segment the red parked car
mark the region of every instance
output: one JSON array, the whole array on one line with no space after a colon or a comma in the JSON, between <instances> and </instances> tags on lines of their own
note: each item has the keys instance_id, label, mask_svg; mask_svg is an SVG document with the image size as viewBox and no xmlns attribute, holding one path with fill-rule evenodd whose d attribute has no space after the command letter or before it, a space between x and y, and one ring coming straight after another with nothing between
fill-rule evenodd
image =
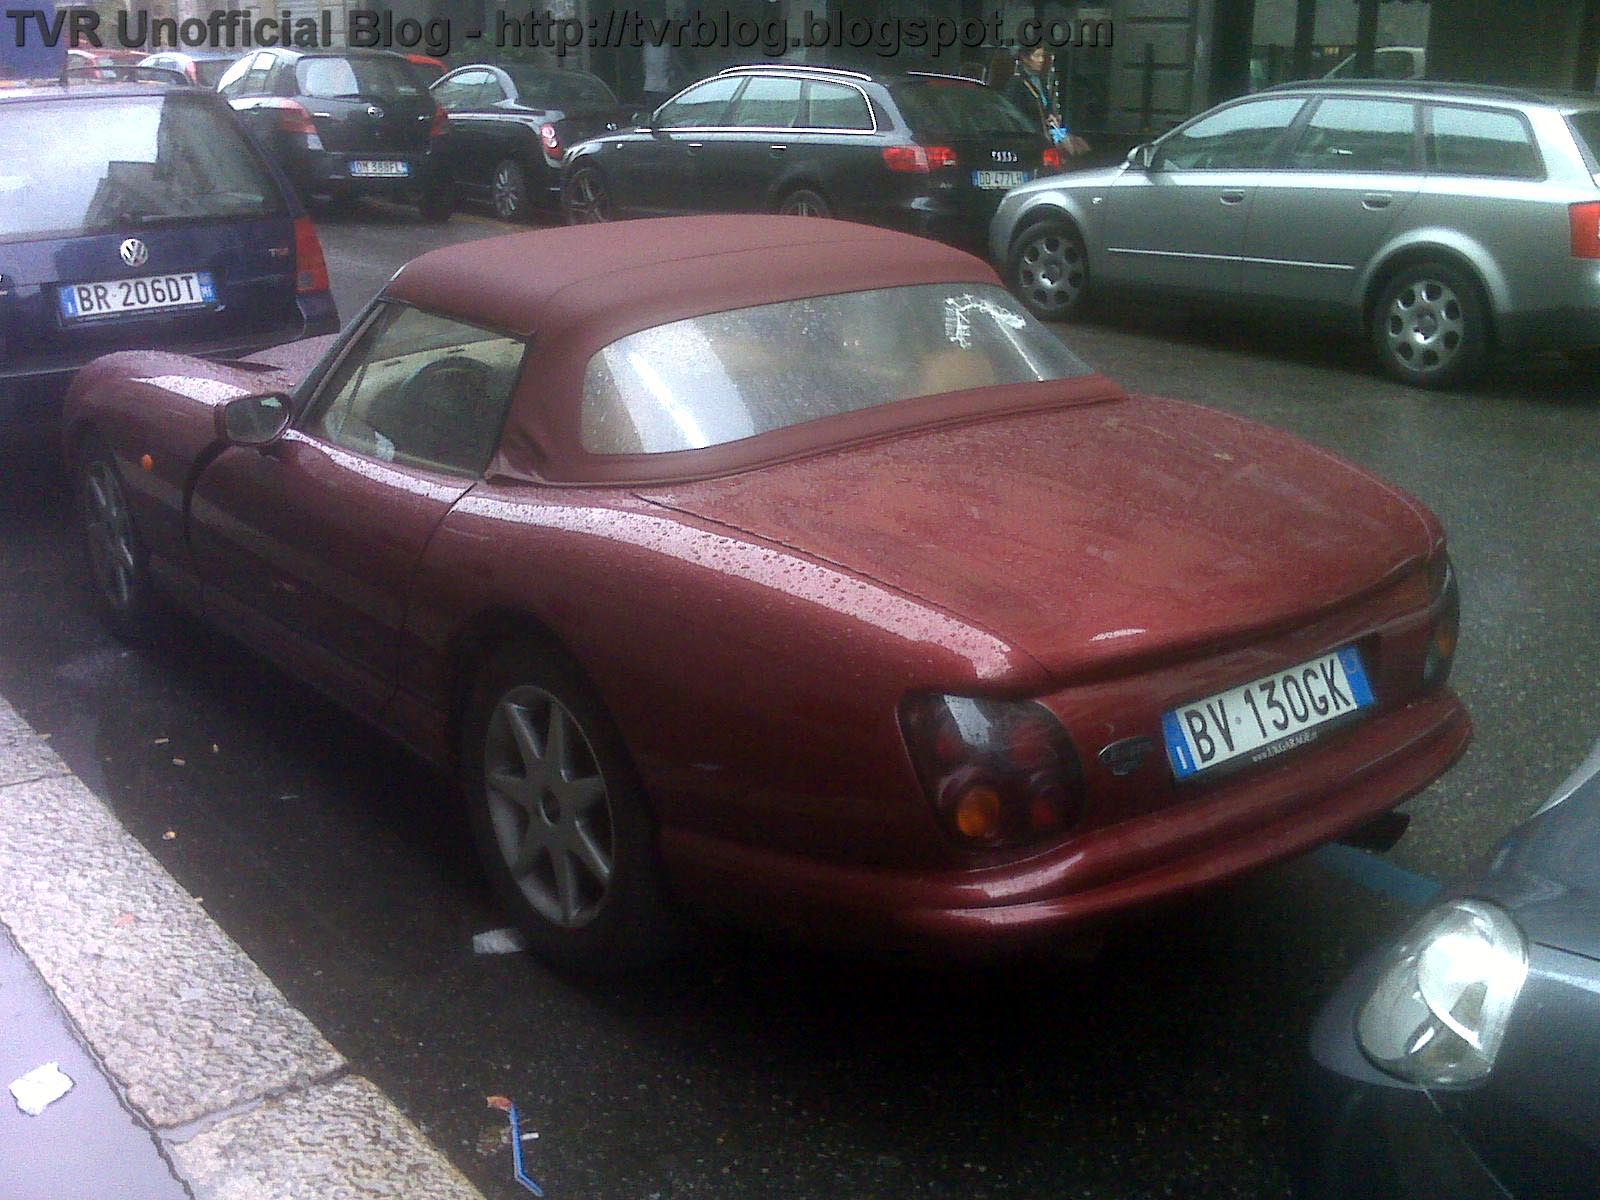
<instances>
[{"instance_id":1,"label":"red parked car","mask_svg":"<svg viewBox=\"0 0 1600 1200\"><path fill-rule=\"evenodd\" d=\"M883 230L816 219L725 216L544 230L450 246L409 263L346 333L224 363L138 351L101 358L76 377L64 426L100 604L117 629L136 629L161 591L226 629L458 775L489 875L541 953L587 968L633 963L662 952L678 900L826 938L981 952L1073 935L1122 910L1234 875L1364 827L1440 774L1466 747L1470 720L1445 682L1456 640L1457 596L1438 520L1395 488L1286 434L1196 406L1132 394L1094 373L1004 291L988 265L951 248Z\"/></svg>"}]
</instances>

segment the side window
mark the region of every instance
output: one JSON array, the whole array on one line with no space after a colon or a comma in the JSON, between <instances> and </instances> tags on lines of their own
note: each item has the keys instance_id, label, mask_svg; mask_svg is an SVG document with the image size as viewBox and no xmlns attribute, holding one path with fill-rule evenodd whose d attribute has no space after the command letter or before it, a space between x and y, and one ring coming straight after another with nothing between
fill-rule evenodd
<instances>
[{"instance_id":1,"label":"side window","mask_svg":"<svg viewBox=\"0 0 1600 1200\"><path fill-rule=\"evenodd\" d=\"M1305 102L1301 99L1284 97L1238 104L1206 117L1166 137L1159 143L1158 168L1172 170L1240 170L1263 169L1271 165L1272 157L1285 133Z\"/></svg>"},{"instance_id":2,"label":"side window","mask_svg":"<svg viewBox=\"0 0 1600 1200\"><path fill-rule=\"evenodd\" d=\"M1455 175L1538 178L1544 171L1527 126L1519 116L1510 112L1432 105L1430 113L1431 126L1427 139L1430 169Z\"/></svg>"},{"instance_id":3,"label":"side window","mask_svg":"<svg viewBox=\"0 0 1600 1200\"><path fill-rule=\"evenodd\" d=\"M729 124L746 128L788 128L793 126L800 114L802 82L799 78L774 77L753 77L735 104Z\"/></svg>"},{"instance_id":4,"label":"side window","mask_svg":"<svg viewBox=\"0 0 1600 1200\"><path fill-rule=\"evenodd\" d=\"M811 81L808 86L806 113L800 124L810 128L849 130L870 130L874 127L871 111L861 91L847 85L822 81Z\"/></svg>"},{"instance_id":5,"label":"side window","mask_svg":"<svg viewBox=\"0 0 1600 1200\"><path fill-rule=\"evenodd\" d=\"M267 93L268 80L275 60L271 54L262 53L256 55L247 71L237 92L232 94L243 96L252 96L263 95Z\"/></svg>"},{"instance_id":6,"label":"side window","mask_svg":"<svg viewBox=\"0 0 1600 1200\"><path fill-rule=\"evenodd\" d=\"M480 71L467 71L443 81L431 90L435 101L448 111L455 111L473 106L475 96L481 84L489 77L488 72Z\"/></svg>"},{"instance_id":7,"label":"side window","mask_svg":"<svg viewBox=\"0 0 1600 1200\"><path fill-rule=\"evenodd\" d=\"M453 474L480 475L494 451L525 348L521 341L402 305L391 305L379 314L320 388L303 426L307 433L374 459Z\"/></svg>"},{"instance_id":8,"label":"side window","mask_svg":"<svg viewBox=\"0 0 1600 1200\"><path fill-rule=\"evenodd\" d=\"M231 64L217 83L217 91L230 98L241 94L244 80L248 71L251 59L247 54Z\"/></svg>"},{"instance_id":9,"label":"side window","mask_svg":"<svg viewBox=\"0 0 1600 1200\"><path fill-rule=\"evenodd\" d=\"M499 103L508 98L506 90L495 76L491 73L485 71L483 84L475 100L476 106L487 106Z\"/></svg>"},{"instance_id":10,"label":"side window","mask_svg":"<svg viewBox=\"0 0 1600 1200\"><path fill-rule=\"evenodd\" d=\"M744 81L743 77L717 77L694 87L663 107L658 113L658 124L665 128L708 127L724 124L729 103Z\"/></svg>"},{"instance_id":11,"label":"side window","mask_svg":"<svg viewBox=\"0 0 1600 1200\"><path fill-rule=\"evenodd\" d=\"M1408 102L1351 98L1329 98L1321 101L1306 127L1288 165L1294 170L1368 172L1406 172L1416 170L1415 106Z\"/></svg>"}]
</instances>

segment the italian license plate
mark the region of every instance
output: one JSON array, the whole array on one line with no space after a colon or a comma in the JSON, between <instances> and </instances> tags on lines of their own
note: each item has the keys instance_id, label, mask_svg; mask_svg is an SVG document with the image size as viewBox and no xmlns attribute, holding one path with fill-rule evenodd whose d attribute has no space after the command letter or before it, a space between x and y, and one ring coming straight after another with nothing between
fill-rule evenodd
<instances>
[{"instance_id":1,"label":"italian license plate","mask_svg":"<svg viewBox=\"0 0 1600 1200\"><path fill-rule=\"evenodd\" d=\"M1163 714L1164 739L1174 776L1182 781L1228 764L1245 765L1264 761L1316 739L1329 726L1374 704L1374 696L1357 649L1347 647L1277 673L1179 707Z\"/></svg>"},{"instance_id":2,"label":"italian license plate","mask_svg":"<svg viewBox=\"0 0 1600 1200\"><path fill-rule=\"evenodd\" d=\"M1019 170L973 170L972 177L974 186L981 189L1010 189L1028 181L1032 176L1031 172Z\"/></svg>"},{"instance_id":3,"label":"italian license plate","mask_svg":"<svg viewBox=\"0 0 1600 1200\"><path fill-rule=\"evenodd\" d=\"M410 175L410 165L407 161L387 160L354 160L349 163L349 172L351 176L374 177L403 177Z\"/></svg>"},{"instance_id":4,"label":"italian license plate","mask_svg":"<svg viewBox=\"0 0 1600 1200\"><path fill-rule=\"evenodd\" d=\"M189 272L96 282L71 284L59 287L58 300L62 317L68 321L157 310L196 307L216 303L217 295L211 274L207 272Z\"/></svg>"}]
</instances>

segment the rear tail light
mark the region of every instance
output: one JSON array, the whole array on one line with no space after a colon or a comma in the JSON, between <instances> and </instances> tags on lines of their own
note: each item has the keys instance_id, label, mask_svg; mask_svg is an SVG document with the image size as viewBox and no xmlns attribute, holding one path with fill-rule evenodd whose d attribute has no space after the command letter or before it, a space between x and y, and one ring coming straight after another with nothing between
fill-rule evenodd
<instances>
[{"instance_id":1,"label":"rear tail light","mask_svg":"<svg viewBox=\"0 0 1600 1200\"><path fill-rule=\"evenodd\" d=\"M309 217L302 216L295 221L295 237L297 282L296 289L299 294L326 292L331 288L330 278L320 242L312 221Z\"/></svg>"},{"instance_id":2,"label":"rear tail light","mask_svg":"<svg viewBox=\"0 0 1600 1200\"><path fill-rule=\"evenodd\" d=\"M1459 587L1453 567L1447 554L1440 553L1430 565L1430 582L1440 608L1430 639L1423 666L1422 681L1425 687L1441 684L1448 678L1459 638L1460 606Z\"/></svg>"},{"instance_id":3,"label":"rear tail light","mask_svg":"<svg viewBox=\"0 0 1600 1200\"><path fill-rule=\"evenodd\" d=\"M291 100L284 100L272 106L278 109L278 127L282 132L299 135L318 136L318 130L308 110L300 104Z\"/></svg>"},{"instance_id":4,"label":"rear tail light","mask_svg":"<svg viewBox=\"0 0 1600 1200\"><path fill-rule=\"evenodd\" d=\"M547 155L553 158L560 158L563 150L558 131L553 124L546 123L541 125L540 130L541 141Z\"/></svg>"},{"instance_id":5,"label":"rear tail light","mask_svg":"<svg viewBox=\"0 0 1600 1200\"><path fill-rule=\"evenodd\" d=\"M1083 809L1082 769L1069 737L1054 714L1036 702L1000 701L968 697L923 694L906 698L900 710L902 730L921 784L942 826L961 843L977 848L1002 848L1062 835L1078 822Z\"/></svg>"},{"instance_id":6,"label":"rear tail light","mask_svg":"<svg viewBox=\"0 0 1600 1200\"><path fill-rule=\"evenodd\" d=\"M1586 202L1569 205L1569 214L1572 256L1587 259L1600 259L1600 202Z\"/></svg>"},{"instance_id":7,"label":"rear tail light","mask_svg":"<svg viewBox=\"0 0 1600 1200\"><path fill-rule=\"evenodd\" d=\"M442 106L436 106L429 131L430 139L441 137L447 132L449 121L447 112Z\"/></svg>"},{"instance_id":8,"label":"rear tail light","mask_svg":"<svg viewBox=\"0 0 1600 1200\"><path fill-rule=\"evenodd\" d=\"M910 145L884 147L882 153L885 164L892 172L926 174L933 170L959 166L959 158L952 148L945 146L932 146Z\"/></svg>"},{"instance_id":9,"label":"rear tail light","mask_svg":"<svg viewBox=\"0 0 1600 1200\"><path fill-rule=\"evenodd\" d=\"M1059 172L1063 166L1061 151L1055 147L1048 147L1042 153L1041 168L1046 171Z\"/></svg>"}]
</instances>

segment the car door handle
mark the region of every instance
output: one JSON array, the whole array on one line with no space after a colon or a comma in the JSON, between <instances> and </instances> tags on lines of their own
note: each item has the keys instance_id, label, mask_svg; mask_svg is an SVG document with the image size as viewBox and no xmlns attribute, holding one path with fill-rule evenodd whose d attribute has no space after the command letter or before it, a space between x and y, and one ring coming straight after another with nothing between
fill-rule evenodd
<instances>
[{"instance_id":1,"label":"car door handle","mask_svg":"<svg viewBox=\"0 0 1600 1200\"><path fill-rule=\"evenodd\" d=\"M1245 198L1245 192L1242 190L1226 190L1221 192L1219 198L1221 203L1225 205L1236 205L1242 203Z\"/></svg>"},{"instance_id":2,"label":"car door handle","mask_svg":"<svg viewBox=\"0 0 1600 1200\"><path fill-rule=\"evenodd\" d=\"M704 143L694 142L690 142L686 144L687 153L691 155L695 154L703 148Z\"/></svg>"},{"instance_id":3,"label":"car door handle","mask_svg":"<svg viewBox=\"0 0 1600 1200\"><path fill-rule=\"evenodd\" d=\"M784 155L788 149L787 145L773 145L769 147L769 155L776 158Z\"/></svg>"},{"instance_id":4,"label":"car door handle","mask_svg":"<svg viewBox=\"0 0 1600 1200\"><path fill-rule=\"evenodd\" d=\"M1363 207L1370 210L1381 210L1390 206L1393 200L1393 195L1384 193L1367 193L1362 196L1361 201Z\"/></svg>"}]
</instances>

